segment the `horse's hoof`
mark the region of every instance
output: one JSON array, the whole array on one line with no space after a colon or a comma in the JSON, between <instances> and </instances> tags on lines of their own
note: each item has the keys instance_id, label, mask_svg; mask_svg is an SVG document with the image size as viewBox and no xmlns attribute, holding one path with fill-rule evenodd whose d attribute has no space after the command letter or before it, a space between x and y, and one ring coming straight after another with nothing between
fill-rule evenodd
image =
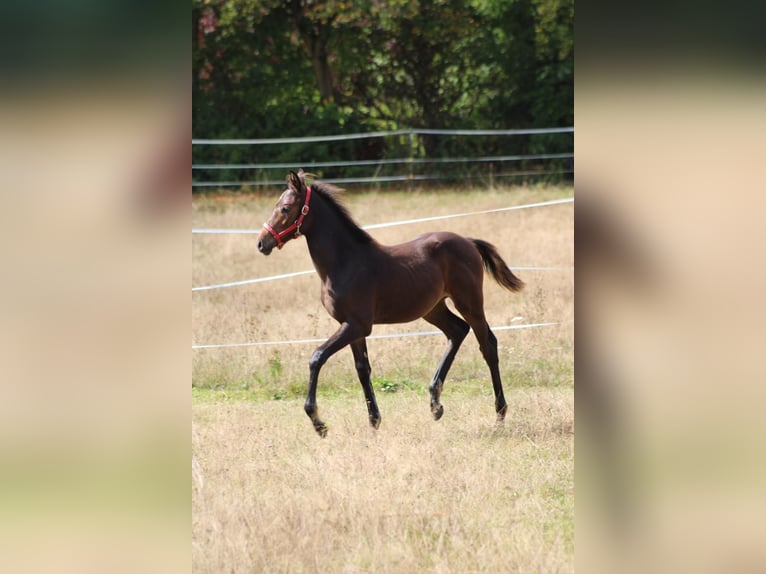
<instances>
[{"instance_id":1,"label":"horse's hoof","mask_svg":"<svg viewBox=\"0 0 766 574\"><path fill-rule=\"evenodd\" d=\"M315 424L315 429L321 438L326 438L328 430L327 426L323 423L319 423Z\"/></svg>"},{"instance_id":2,"label":"horse's hoof","mask_svg":"<svg viewBox=\"0 0 766 574\"><path fill-rule=\"evenodd\" d=\"M432 414L434 418L434 420L438 421L443 415L444 411L444 409L443 405L439 404L438 406L432 406L431 411L432 409Z\"/></svg>"},{"instance_id":3,"label":"horse's hoof","mask_svg":"<svg viewBox=\"0 0 766 574\"><path fill-rule=\"evenodd\" d=\"M380 418L375 419L371 418L370 419L370 424L373 428L377 430L380 427L382 419Z\"/></svg>"},{"instance_id":4,"label":"horse's hoof","mask_svg":"<svg viewBox=\"0 0 766 574\"><path fill-rule=\"evenodd\" d=\"M507 410L507 405L504 405L501 409L497 411L497 417L496 421L497 425L502 425L504 422Z\"/></svg>"}]
</instances>

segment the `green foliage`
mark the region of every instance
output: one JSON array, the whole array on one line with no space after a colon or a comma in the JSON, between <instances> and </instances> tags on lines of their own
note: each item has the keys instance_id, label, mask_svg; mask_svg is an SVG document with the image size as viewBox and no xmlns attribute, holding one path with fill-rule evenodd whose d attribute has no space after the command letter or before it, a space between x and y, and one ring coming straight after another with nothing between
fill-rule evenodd
<instances>
[{"instance_id":1,"label":"green foliage","mask_svg":"<svg viewBox=\"0 0 766 574\"><path fill-rule=\"evenodd\" d=\"M265 138L417 127L438 128L513 128L563 126L573 124L573 0L361 0L356 2L329 0L192 0L193 76L193 136L199 138ZM292 160L318 161L391 157L399 142L362 140L324 145L258 146L224 146L193 150L206 163L243 163ZM571 134L513 138L511 150L507 139L482 143L484 152L519 153L571 151ZM471 153L471 142L421 137L414 151L434 156Z\"/></svg>"},{"instance_id":2,"label":"green foliage","mask_svg":"<svg viewBox=\"0 0 766 574\"><path fill-rule=\"evenodd\" d=\"M396 393L403 389L412 390L423 390L420 385L408 379L394 380L383 377L377 377L372 380L374 388L384 393Z\"/></svg>"}]
</instances>

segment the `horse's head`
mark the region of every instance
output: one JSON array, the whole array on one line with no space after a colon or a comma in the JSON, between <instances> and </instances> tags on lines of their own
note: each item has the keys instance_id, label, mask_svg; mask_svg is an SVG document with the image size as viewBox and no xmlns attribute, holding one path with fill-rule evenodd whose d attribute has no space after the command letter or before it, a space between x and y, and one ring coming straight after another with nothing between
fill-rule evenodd
<instances>
[{"instance_id":1,"label":"horse's head","mask_svg":"<svg viewBox=\"0 0 766 574\"><path fill-rule=\"evenodd\" d=\"M271 216L264 225L258 239L258 250L265 255L269 255L275 246L281 249L284 244L291 239L300 235L303 221L309 210L311 190L305 184L305 174L302 169L297 173L290 171L287 177L287 188L282 194L276 204Z\"/></svg>"}]
</instances>

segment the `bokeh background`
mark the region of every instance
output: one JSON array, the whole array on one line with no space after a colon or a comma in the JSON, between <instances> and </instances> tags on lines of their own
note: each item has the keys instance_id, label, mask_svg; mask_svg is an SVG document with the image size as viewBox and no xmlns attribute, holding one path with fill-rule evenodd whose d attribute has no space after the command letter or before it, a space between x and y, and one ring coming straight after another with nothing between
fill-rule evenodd
<instances>
[{"instance_id":1,"label":"bokeh background","mask_svg":"<svg viewBox=\"0 0 766 574\"><path fill-rule=\"evenodd\" d=\"M199 21L190 22L187 4L4 3L0 116L1 240L4 270L0 291L2 352L0 364L3 571L188 571L189 563L189 215L189 26L195 43ZM584 571L763 571L764 401L762 245L764 114L762 6L747 1L719 7L705 3L655 4L580 2L577 17L576 133L577 365L577 567ZM298 91L303 100L322 104L322 97Z\"/></svg>"}]
</instances>

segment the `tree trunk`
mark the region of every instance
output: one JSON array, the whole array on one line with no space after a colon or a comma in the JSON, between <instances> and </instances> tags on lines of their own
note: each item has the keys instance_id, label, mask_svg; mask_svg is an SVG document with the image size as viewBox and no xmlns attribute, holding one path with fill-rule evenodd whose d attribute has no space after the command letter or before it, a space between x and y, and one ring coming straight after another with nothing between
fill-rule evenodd
<instances>
[{"instance_id":1,"label":"tree trunk","mask_svg":"<svg viewBox=\"0 0 766 574\"><path fill-rule=\"evenodd\" d=\"M326 103L334 100L334 96L331 70L329 64L327 50L327 38L322 34L313 34L305 38L311 60L314 72L316 84L321 96L322 102Z\"/></svg>"},{"instance_id":2,"label":"tree trunk","mask_svg":"<svg viewBox=\"0 0 766 574\"><path fill-rule=\"evenodd\" d=\"M332 74L329 63L327 48L330 35L330 29L335 16L331 17L324 21L314 21L306 14L306 7L302 0L293 0L287 6L289 14L301 39L306 53L311 62L314 73L316 85L323 103L334 101Z\"/></svg>"}]
</instances>

